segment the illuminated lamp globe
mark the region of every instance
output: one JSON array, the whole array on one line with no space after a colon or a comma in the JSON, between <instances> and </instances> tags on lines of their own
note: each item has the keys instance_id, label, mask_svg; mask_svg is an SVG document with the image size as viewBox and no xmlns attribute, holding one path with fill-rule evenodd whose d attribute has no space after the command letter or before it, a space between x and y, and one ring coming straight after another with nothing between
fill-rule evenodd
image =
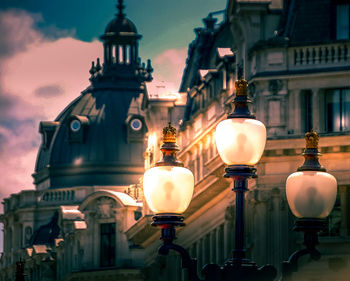
<instances>
[{"instance_id":1,"label":"illuminated lamp globe","mask_svg":"<svg viewBox=\"0 0 350 281\"><path fill-rule=\"evenodd\" d=\"M194 177L191 171L183 167L183 163L177 160L176 153L179 149L176 143L176 129L169 124L169 125L163 129L163 142L161 149L163 156L162 160L156 163L154 167L146 171L143 178L144 197L148 205L153 212L157 214L170 214L181 215L188 207L192 198L194 187Z\"/></svg>"},{"instance_id":2,"label":"illuminated lamp globe","mask_svg":"<svg viewBox=\"0 0 350 281\"><path fill-rule=\"evenodd\" d=\"M178 214L182 214L188 207L192 198L194 187L194 178L192 172L184 167L168 166L161 166L157 167L153 167L145 172L143 180L144 194L147 204L154 213L159 214L165 213Z\"/></svg>"},{"instance_id":3,"label":"illuminated lamp globe","mask_svg":"<svg viewBox=\"0 0 350 281\"><path fill-rule=\"evenodd\" d=\"M326 172L320 171L300 171L292 174L287 178L286 185L286 193L289 206L294 215L299 218L326 218L332 210L336 199L337 189L337 182L334 176Z\"/></svg>"},{"instance_id":4,"label":"illuminated lamp globe","mask_svg":"<svg viewBox=\"0 0 350 281\"><path fill-rule=\"evenodd\" d=\"M264 151L266 140L266 128L263 123L257 120L249 118L231 118L220 122L216 128L216 143L219 154L222 160L228 165L255 165L260 159Z\"/></svg>"},{"instance_id":5,"label":"illuminated lamp globe","mask_svg":"<svg viewBox=\"0 0 350 281\"><path fill-rule=\"evenodd\" d=\"M317 133L311 130L312 131L305 134L306 148L303 154L305 159L304 165L298 168L298 171L292 174L287 178L286 185L286 195L289 206L292 212L297 218L314 219L323 219L327 217L333 208L336 199L337 191L337 182L334 176L326 172L326 169L320 165L318 159L320 155L318 148L319 137Z\"/></svg>"}]
</instances>

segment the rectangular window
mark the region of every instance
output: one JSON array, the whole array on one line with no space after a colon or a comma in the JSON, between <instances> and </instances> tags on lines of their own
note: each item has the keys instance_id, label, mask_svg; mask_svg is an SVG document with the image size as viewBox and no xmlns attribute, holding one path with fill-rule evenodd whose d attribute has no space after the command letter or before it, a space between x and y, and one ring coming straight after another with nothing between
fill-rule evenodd
<instances>
[{"instance_id":1,"label":"rectangular window","mask_svg":"<svg viewBox=\"0 0 350 281\"><path fill-rule=\"evenodd\" d=\"M350 4L340 4L336 6L336 39L340 40L343 39L349 39L350 37L350 21L349 16L350 8Z\"/></svg>"},{"instance_id":2,"label":"rectangular window","mask_svg":"<svg viewBox=\"0 0 350 281\"><path fill-rule=\"evenodd\" d=\"M346 131L350 130L350 89L333 89L326 92L326 127L328 132L335 132Z\"/></svg>"},{"instance_id":3,"label":"rectangular window","mask_svg":"<svg viewBox=\"0 0 350 281\"><path fill-rule=\"evenodd\" d=\"M305 90L301 92L301 102L302 116L303 128L304 132L310 132L313 127L313 121L312 117L313 113L312 102L312 91L308 90Z\"/></svg>"},{"instance_id":4,"label":"rectangular window","mask_svg":"<svg viewBox=\"0 0 350 281\"><path fill-rule=\"evenodd\" d=\"M115 262L116 242L116 224L114 223L106 223L104 224L100 224L100 266L103 267L115 266Z\"/></svg>"}]
</instances>

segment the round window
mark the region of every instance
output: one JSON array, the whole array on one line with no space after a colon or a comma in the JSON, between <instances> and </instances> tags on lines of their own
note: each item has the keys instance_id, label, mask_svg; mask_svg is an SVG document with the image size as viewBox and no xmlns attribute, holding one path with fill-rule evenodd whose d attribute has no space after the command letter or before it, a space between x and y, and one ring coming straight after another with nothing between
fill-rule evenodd
<instances>
[{"instance_id":1,"label":"round window","mask_svg":"<svg viewBox=\"0 0 350 281\"><path fill-rule=\"evenodd\" d=\"M142 123L140 119L133 119L130 124L131 127L134 131L138 131L142 129Z\"/></svg>"},{"instance_id":2,"label":"round window","mask_svg":"<svg viewBox=\"0 0 350 281\"><path fill-rule=\"evenodd\" d=\"M80 130L81 126L81 122L78 120L73 120L72 122L71 120L70 127L73 132L76 132Z\"/></svg>"}]
</instances>

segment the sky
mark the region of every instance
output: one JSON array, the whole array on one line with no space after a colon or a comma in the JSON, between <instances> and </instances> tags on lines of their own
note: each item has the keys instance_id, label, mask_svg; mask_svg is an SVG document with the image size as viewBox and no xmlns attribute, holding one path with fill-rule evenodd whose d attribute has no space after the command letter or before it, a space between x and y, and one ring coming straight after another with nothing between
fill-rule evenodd
<instances>
[{"instance_id":1,"label":"sky","mask_svg":"<svg viewBox=\"0 0 350 281\"><path fill-rule=\"evenodd\" d=\"M75 98L87 87L91 62L102 55L103 51L99 36L103 34L105 27L116 13L117 0L50 0L0 0L0 7L0 172L0 202L11 194L26 189L33 189L32 178L37 153L41 140L38 130L39 122L52 120ZM154 84L164 83L170 91L177 91L185 64L188 44L196 37L192 29L203 25L202 20L210 12L226 9L226 0L179 0L175 1L153 0L126 0L126 14L136 25L139 33L143 35L139 50L140 56L144 62L150 57L154 68ZM2 250L2 231L0 231L0 253Z\"/></svg>"}]
</instances>

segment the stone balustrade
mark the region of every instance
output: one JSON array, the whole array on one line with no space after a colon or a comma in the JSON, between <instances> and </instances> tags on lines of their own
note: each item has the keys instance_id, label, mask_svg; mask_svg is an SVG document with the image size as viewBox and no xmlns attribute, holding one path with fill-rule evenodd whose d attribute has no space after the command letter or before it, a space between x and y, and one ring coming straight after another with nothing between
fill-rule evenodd
<instances>
[{"instance_id":1,"label":"stone balustrade","mask_svg":"<svg viewBox=\"0 0 350 281\"><path fill-rule=\"evenodd\" d=\"M326 65L330 67L348 65L350 65L350 42L344 42L342 43L338 43L323 45L310 46L306 46L296 47L290 48L289 55L289 64L290 68L297 69L307 67L313 68L318 66L318 65L323 67Z\"/></svg>"}]
</instances>

